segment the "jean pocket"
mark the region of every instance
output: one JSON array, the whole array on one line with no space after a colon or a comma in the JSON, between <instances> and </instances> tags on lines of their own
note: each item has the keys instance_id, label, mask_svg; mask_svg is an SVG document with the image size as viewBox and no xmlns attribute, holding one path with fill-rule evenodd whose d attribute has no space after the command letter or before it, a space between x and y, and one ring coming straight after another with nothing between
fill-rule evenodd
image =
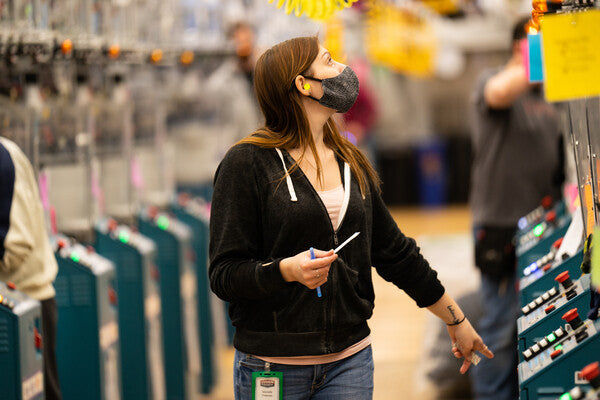
<instances>
[{"instance_id":1,"label":"jean pocket","mask_svg":"<svg viewBox=\"0 0 600 400\"><path fill-rule=\"evenodd\" d=\"M250 355L244 355L239 361L239 366L241 366L254 370L264 370L265 368L265 361Z\"/></svg>"}]
</instances>

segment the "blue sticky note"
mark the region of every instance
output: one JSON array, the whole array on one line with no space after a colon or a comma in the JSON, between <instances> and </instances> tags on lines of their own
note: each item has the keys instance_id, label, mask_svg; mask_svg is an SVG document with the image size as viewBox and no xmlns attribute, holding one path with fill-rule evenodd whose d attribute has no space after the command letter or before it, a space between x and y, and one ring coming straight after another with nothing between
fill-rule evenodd
<instances>
[{"instance_id":1,"label":"blue sticky note","mask_svg":"<svg viewBox=\"0 0 600 400\"><path fill-rule=\"evenodd\" d=\"M542 62L541 39L541 33L539 34L528 34L528 44L529 66L529 80L531 83L543 81L543 67Z\"/></svg>"}]
</instances>

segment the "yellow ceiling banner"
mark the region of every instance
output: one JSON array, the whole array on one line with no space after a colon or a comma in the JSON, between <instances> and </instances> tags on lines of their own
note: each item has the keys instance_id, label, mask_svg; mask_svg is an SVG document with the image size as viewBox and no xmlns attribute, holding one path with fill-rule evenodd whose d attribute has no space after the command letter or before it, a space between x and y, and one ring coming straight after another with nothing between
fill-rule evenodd
<instances>
[{"instance_id":1,"label":"yellow ceiling banner","mask_svg":"<svg viewBox=\"0 0 600 400\"><path fill-rule=\"evenodd\" d=\"M277 8L283 8L287 14L291 14L293 12L298 17L305 15L311 19L322 20L326 20L338 11L352 6L357 0L269 0L269 4L277 1Z\"/></svg>"},{"instance_id":2,"label":"yellow ceiling banner","mask_svg":"<svg viewBox=\"0 0 600 400\"><path fill-rule=\"evenodd\" d=\"M436 40L433 29L427 20L408 8L401 8L382 0L370 0L370 8L368 12L366 32L365 36L367 55L372 63L384 65L398 72L419 77L427 77L433 75L436 47Z\"/></svg>"},{"instance_id":3,"label":"yellow ceiling banner","mask_svg":"<svg viewBox=\"0 0 600 400\"><path fill-rule=\"evenodd\" d=\"M347 55L344 46L344 26L343 21L336 17L331 17L325 24L325 36L323 45L330 53L334 60L343 63L347 63Z\"/></svg>"},{"instance_id":4,"label":"yellow ceiling banner","mask_svg":"<svg viewBox=\"0 0 600 400\"><path fill-rule=\"evenodd\" d=\"M600 39L600 10L587 11L559 14L545 14L541 27L543 54L545 89L546 99L553 102L600 95Z\"/></svg>"}]
</instances>

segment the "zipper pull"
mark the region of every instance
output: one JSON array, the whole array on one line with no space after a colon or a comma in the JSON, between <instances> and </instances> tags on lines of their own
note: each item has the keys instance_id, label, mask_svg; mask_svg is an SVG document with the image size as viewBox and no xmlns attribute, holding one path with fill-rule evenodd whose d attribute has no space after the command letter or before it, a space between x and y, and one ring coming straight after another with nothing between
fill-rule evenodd
<instances>
[{"instance_id":1,"label":"zipper pull","mask_svg":"<svg viewBox=\"0 0 600 400\"><path fill-rule=\"evenodd\" d=\"M334 244L336 248L339 243L338 238L336 233L334 231Z\"/></svg>"},{"instance_id":2,"label":"zipper pull","mask_svg":"<svg viewBox=\"0 0 600 400\"><path fill-rule=\"evenodd\" d=\"M270 362L265 362L265 370L266 372L270 372Z\"/></svg>"}]
</instances>

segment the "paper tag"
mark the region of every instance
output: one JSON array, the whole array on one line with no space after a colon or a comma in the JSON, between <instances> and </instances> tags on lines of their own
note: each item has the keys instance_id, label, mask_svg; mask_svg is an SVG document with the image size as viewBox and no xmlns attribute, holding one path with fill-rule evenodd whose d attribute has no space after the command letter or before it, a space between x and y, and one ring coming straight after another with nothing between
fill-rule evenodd
<instances>
[{"instance_id":1,"label":"paper tag","mask_svg":"<svg viewBox=\"0 0 600 400\"><path fill-rule=\"evenodd\" d=\"M267 372L264 371L260 372L252 372L252 400L279 400L283 398L282 394L283 390L282 385L283 372Z\"/></svg>"},{"instance_id":2,"label":"paper tag","mask_svg":"<svg viewBox=\"0 0 600 400\"><path fill-rule=\"evenodd\" d=\"M600 76L600 35L597 30L600 25L600 10L587 10L584 12L580 12L545 15L542 24L542 41L544 61L545 93L547 101L561 101L600 95L600 79L593 78Z\"/></svg>"},{"instance_id":3,"label":"paper tag","mask_svg":"<svg viewBox=\"0 0 600 400\"><path fill-rule=\"evenodd\" d=\"M527 50L529 71L529 82L533 83L542 82L543 80L543 66L542 61L541 42L539 34L528 34L527 44L528 48Z\"/></svg>"},{"instance_id":4,"label":"paper tag","mask_svg":"<svg viewBox=\"0 0 600 400\"><path fill-rule=\"evenodd\" d=\"M557 260L562 260L563 254L567 254L572 257L577 251L581 245L584 237L584 231L583 218L580 206L572 213L572 220L554 259Z\"/></svg>"}]
</instances>

